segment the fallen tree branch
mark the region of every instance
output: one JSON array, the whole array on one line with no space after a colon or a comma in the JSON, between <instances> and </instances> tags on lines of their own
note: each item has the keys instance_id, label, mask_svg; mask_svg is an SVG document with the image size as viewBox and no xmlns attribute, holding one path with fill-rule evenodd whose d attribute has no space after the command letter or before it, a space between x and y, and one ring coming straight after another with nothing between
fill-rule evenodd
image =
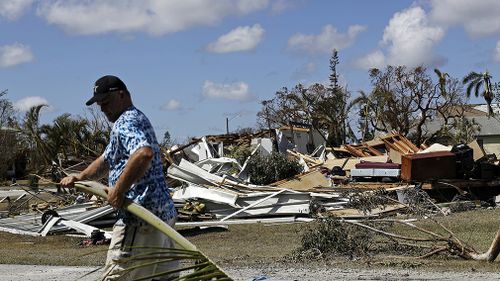
<instances>
[{"instance_id":1,"label":"fallen tree branch","mask_svg":"<svg viewBox=\"0 0 500 281\"><path fill-rule=\"evenodd\" d=\"M374 232L394 239L399 243L398 239L403 240L419 242L434 242L441 243L445 241L446 245L440 246L436 249L418 258L423 258L431 256L438 253L446 251L453 255L461 257L465 259L482 260L494 260L500 252L500 228L499 230L493 244L492 245L487 253L480 255L471 247L465 246L465 244L457 238L451 231L447 229L451 236L447 237L438 234L405 221L388 219L384 220L377 220L380 221L399 223L417 230L433 237L434 238L429 238L409 237L385 231L379 229L359 222L342 220L342 221ZM439 225L446 229L446 228L440 224Z\"/></svg>"},{"instance_id":2,"label":"fallen tree branch","mask_svg":"<svg viewBox=\"0 0 500 281\"><path fill-rule=\"evenodd\" d=\"M416 258L421 259L426 258L439 253L442 252L446 251L447 249L447 247L445 246L441 247L440 247L428 253L418 257Z\"/></svg>"},{"instance_id":3,"label":"fallen tree branch","mask_svg":"<svg viewBox=\"0 0 500 281\"><path fill-rule=\"evenodd\" d=\"M366 225L358 222L345 220L342 220L342 222L355 225L369 230L392 238L405 240L416 241L425 242L436 241L436 239L428 238L419 238L404 236L401 235L388 232Z\"/></svg>"},{"instance_id":4,"label":"fallen tree branch","mask_svg":"<svg viewBox=\"0 0 500 281\"><path fill-rule=\"evenodd\" d=\"M487 252L480 254L475 254L472 255L472 259L477 260L481 260L491 262L495 260L499 254L500 252L500 228L499 228L494 239Z\"/></svg>"}]
</instances>

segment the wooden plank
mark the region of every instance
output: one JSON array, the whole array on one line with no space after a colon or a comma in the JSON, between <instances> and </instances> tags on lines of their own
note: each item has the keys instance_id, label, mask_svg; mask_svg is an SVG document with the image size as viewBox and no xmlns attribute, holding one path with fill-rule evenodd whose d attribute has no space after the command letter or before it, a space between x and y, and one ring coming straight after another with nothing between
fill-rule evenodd
<instances>
[{"instance_id":1,"label":"wooden plank","mask_svg":"<svg viewBox=\"0 0 500 281\"><path fill-rule=\"evenodd\" d=\"M402 140L394 140L395 143L404 149L404 151L408 152L412 152L414 150L409 146Z\"/></svg>"},{"instance_id":2,"label":"wooden plank","mask_svg":"<svg viewBox=\"0 0 500 281\"><path fill-rule=\"evenodd\" d=\"M360 150L357 149L350 145L346 144L344 146L346 150L347 150L353 155L357 157L361 157L368 156L370 155L365 155L365 153Z\"/></svg>"},{"instance_id":3,"label":"wooden plank","mask_svg":"<svg viewBox=\"0 0 500 281\"><path fill-rule=\"evenodd\" d=\"M382 153L381 152L377 150L372 147L365 144L364 143L364 147L366 147L370 152L373 156L379 156L384 154Z\"/></svg>"},{"instance_id":4,"label":"wooden plank","mask_svg":"<svg viewBox=\"0 0 500 281\"><path fill-rule=\"evenodd\" d=\"M392 149L397 151L401 153L404 153L402 152L401 152L399 148L392 143L386 139L383 139L384 143L390 148L388 149Z\"/></svg>"},{"instance_id":5,"label":"wooden plank","mask_svg":"<svg viewBox=\"0 0 500 281\"><path fill-rule=\"evenodd\" d=\"M324 162L322 161L314 158L304 154L290 150L288 148L287 152L294 156L298 158L302 157L303 159L311 164L316 165L321 164Z\"/></svg>"},{"instance_id":6,"label":"wooden plank","mask_svg":"<svg viewBox=\"0 0 500 281\"><path fill-rule=\"evenodd\" d=\"M405 143L411 148L413 153L415 153L419 151L418 147L410 141L410 140L403 136L400 136L401 140Z\"/></svg>"},{"instance_id":7,"label":"wooden plank","mask_svg":"<svg viewBox=\"0 0 500 281\"><path fill-rule=\"evenodd\" d=\"M398 142L393 142L393 145L401 152L405 154L407 154L411 151L408 148L403 145L402 145Z\"/></svg>"}]
</instances>

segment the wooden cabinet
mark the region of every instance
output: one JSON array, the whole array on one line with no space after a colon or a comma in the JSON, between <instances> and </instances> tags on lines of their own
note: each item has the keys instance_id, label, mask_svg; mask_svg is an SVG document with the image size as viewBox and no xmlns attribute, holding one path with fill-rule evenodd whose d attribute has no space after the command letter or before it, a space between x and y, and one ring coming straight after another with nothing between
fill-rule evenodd
<instances>
[{"instance_id":1,"label":"wooden cabinet","mask_svg":"<svg viewBox=\"0 0 500 281\"><path fill-rule=\"evenodd\" d=\"M408 181L421 181L441 179L452 179L456 178L456 161L455 154L450 152L430 152L432 153L411 154L402 156L401 173L401 179Z\"/></svg>"}]
</instances>

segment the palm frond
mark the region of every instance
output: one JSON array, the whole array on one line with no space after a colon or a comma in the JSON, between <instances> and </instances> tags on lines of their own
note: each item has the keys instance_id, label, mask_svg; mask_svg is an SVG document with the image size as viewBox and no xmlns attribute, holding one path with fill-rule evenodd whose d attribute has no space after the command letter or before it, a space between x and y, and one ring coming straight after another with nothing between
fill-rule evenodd
<instances>
[{"instance_id":1,"label":"palm frond","mask_svg":"<svg viewBox=\"0 0 500 281\"><path fill-rule=\"evenodd\" d=\"M226 273L200 251L195 246L166 223L157 217L148 210L141 206L127 199L123 207L127 211L140 218L166 235L174 241L179 248L174 249L160 248L150 248L151 251L129 258L132 259L138 259L146 261L151 260L155 260L152 262L148 262L125 269L122 273L124 274L127 272L140 267L150 266L154 264L176 260L187 260L196 261L194 265L182 267L166 272L160 272L152 276L144 276L136 280L143 280L166 275L173 273L190 271L190 273L173 280L184 281L207 280L232 280ZM75 187L80 190L100 197L107 198L107 195L103 189L105 186L97 182L86 181L75 183Z\"/></svg>"},{"instance_id":2,"label":"palm frond","mask_svg":"<svg viewBox=\"0 0 500 281\"><path fill-rule=\"evenodd\" d=\"M462 83L465 84L466 84L474 80L480 79L482 75L476 72L472 71L470 73L463 78Z\"/></svg>"},{"instance_id":3,"label":"palm frond","mask_svg":"<svg viewBox=\"0 0 500 281\"><path fill-rule=\"evenodd\" d=\"M482 80L478 81L475 85L475 92L474 92L476 97L480 96L479 95L480 90L483 84L483 81Z\"/></svg>"},{"instance_id":4,"label":"palm frond","mask_svg":"<svg viewBox=\"0 0 500 281\"><path fill-rule=\"evenodd\" d=\"M469 98L471 96L472 90L475 85L474 83L469 83L466 90L466 96Z\"/></svg>"}]
</instances>

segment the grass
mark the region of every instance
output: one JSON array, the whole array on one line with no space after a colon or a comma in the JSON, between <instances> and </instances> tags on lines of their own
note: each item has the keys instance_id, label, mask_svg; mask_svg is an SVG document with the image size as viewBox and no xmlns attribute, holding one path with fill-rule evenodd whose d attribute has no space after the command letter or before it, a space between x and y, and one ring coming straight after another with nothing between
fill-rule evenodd
<instances>
[{"instance_id":1,"label":"grass","mask_svg":"<svg viewBox=\"0 0 500 281\"><path fill-rule=\"evenodd\" d=\"M261 224L230 226L229 231L205 233L204 234L186 237L213 260L217 262L237 264L247 264L276 262L288 256L297 246L300 242L300 231L306 224L287 224L268 226Z\"/></svg>"},{"instance_id":2,"label":"grass","mask_svg":"<svg viewBox=\"0 0 500 281\"><path fill-rule=\"evenodd\" d=\"M479 251L486 251L500 226L500 209L480 209L465 212L455 213L445 217L438 217L437 221L441 223L446 227L453 231L454 234L464 242L472 246ZM423 220L418 223L419 226L433 230L438 229L431 220ZM402 233L409 234L406 231L400 230Z\"/></svg>"},{"instance_id":3,"label":"grass","mask_svg":"<svg viewBox=\"0 0 500 281\"><path fill-rule=\"evenodd\" d=\"M107 246L103 246L87 247L83 248L78 245L82 239L80 238L58 235L56 236L38 237L11 234L0 232L0 242L2 246L0 249L0 264L29 264L52 265L86 266L97 265L102 265L105 260Z\"/></svg>"},{"instance_id":4,"label":"grass","mask_svg":"<svg viewBox=\"0 0 500 281\"><path fill-rule=\"evenodd\" d=\"M214 229L202 231L191 229L180 230L182 234L221 267L236 265L247 266L268 263L283 263L293 266L293 262L289 259L292 252L300 246L300 238L307 224L285 224L268 226L260 224L231 226L228 231L218 231ZM104 265L107 246L96 246L81 248L78 244L82 239L71 237L61 236L39 237L32 237L16 235L0 232L0 263L7 264L79 265ZM500 272L500 267L497 261L490 263L464 260L442 256L436 256L425 259L416 259L412 257L399 257L384 255L378 255L368 259L348 260L344 258L315 261L304 260L299 262L312 267L327 265L341 267L384 267L417 268L429 270L471 270ZM484 251L488 248L500 225L500 209L481 209L472 211L453 214L438 220L448 227L463 241L474 247L477 251ZM429 220L417 223L432 230L438 229ZM409 232L404 229L396 229L401 233Z\"/></svg>"}]
</instances>

